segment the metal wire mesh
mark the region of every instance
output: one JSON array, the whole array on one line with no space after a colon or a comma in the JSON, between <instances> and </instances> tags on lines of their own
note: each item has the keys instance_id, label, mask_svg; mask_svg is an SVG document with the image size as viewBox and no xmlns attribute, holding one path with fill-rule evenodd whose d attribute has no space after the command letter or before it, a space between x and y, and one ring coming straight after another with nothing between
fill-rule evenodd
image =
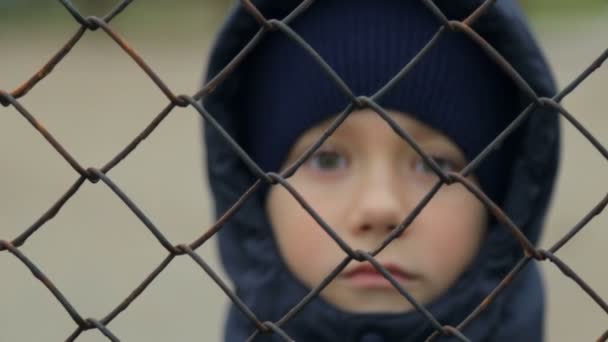
<instances>
[{"instance_id":1,"label":"metal wire mesh","mask_svg":"<svg viewBox=\"0 0 608 342\"><path fill-rule=\"evenodd\" d=\"M13 91L0 90L0 105L14 107L46 140L80 176L60 198L28 228L12 240L0 238L0 251L12 254L39 279L71 317L77 327L65 340L74 341L86 330L97 329L111 341L120 341L107 326L135 300L176 257L187 255L217 284L230 299L257 327L250 337L250 341L260 334L275 334L289 342L292 338L280 327L292 318L320 293L352 260L368 261L434 326L435 331L427 340L432 340L441 335L454 336L463 341L469 340L461 331L490 305L530 261L551 261L566 276L572 279L602 309L608 314L608 304L573 270L555 254L608 205L608 195L593 207L569 232L547 249L536 248L502 210L475 185L466 178L493 149L510 135L530 113L539 108L548 108L562 116L586 138L607 161L608 151L583 125L559 103L577 87L608 58L608 49L598 56L583 72L552 98L539 97L520 74L489 44L470 26L496 2L489 0L485 1L464 20L449 20L431 0L420 0L443 24L425 47L389 82L371 97L356 96L302 38L289 28L289 22L306 11L313 1L305 0L282 20L266 18L249 0L242 0L241 5L259 22L260 30L252 40L219 74L193 95L176 95L130 45L110 26L111 20L128 7L132 0L123 0L103 18L92 16L85 18L69 0L59 0L64 7L81 26L57 53L27 81ZM373 251L353 250L310 206L290 184L288 179L298 168L348 116L355 108L370 107L417 151L440 178L432 189L396 229ZM530 103L503 132L460 172L444 172L387 113L376 101L410 70L436 43L439 37L449 31L461 31L486 52L530 99ZM210 94L239 64L257 44L262 36L271 31L280 31L309 52L311 57L325 69L328 75L352 102L315 144L294 163L280 174L262 170L221 127L199 101ZM403 232L442 186L459 182L481 201L495 218L517 239L524 255L491 293L457 327L444 325L410 295L374 257ZM224 215L193 242L175 244L167 239L163 233L106 174L128 156L175 108L191 106L211 125L221 133L225 141L256 175L258 179ZM345 253L345 258L325 279L277 322L263 321L254 313L195 251L207 241L238 211L242 204L258 190L263 182L284 187L299 202ZM88 31L98 30L102 30L133 59L140 68L162 92L169 103L132 141L102 167L86 167L80 164L30 112L18 100L24 96L53 70ZM102 318L88 318L78 311L38 266L27 257L20 248L27 240L57 214L85 182L105 184L134 214L167 252L165 259L121 302ZM607 330L597 340L604 341L608 339Z\"/></svg>"}]
</instances>

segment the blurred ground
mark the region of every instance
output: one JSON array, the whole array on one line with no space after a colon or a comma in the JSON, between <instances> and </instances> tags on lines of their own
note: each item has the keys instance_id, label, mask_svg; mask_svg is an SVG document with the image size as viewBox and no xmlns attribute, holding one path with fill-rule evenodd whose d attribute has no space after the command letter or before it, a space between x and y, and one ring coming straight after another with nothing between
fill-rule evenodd
<instances>
[{"instance_id":1,"label":"blurred ground","mask_svg":"<svg viewBox=\"0 0 608 342\"><path fill-rule=\"evenodd\" d=\"M100 167L123 147L169 102L132 60L100 30L88 32L52 74L20 100L68 150L82 165ZM126 297L167 254L149 232L104 185L86 183L56 217L34 234L22 248L85 317L102 317ZM193 109L177 109L122 163L108 174L174 243L192 241L211 224L210 206L202 172L202 155L197 114ZM220 341L226 299L220 289L188 257L177 258L126 311L108 326L122 341ZM77 174L12 107L0 109L0 239L12 239L32 224L77 179ZM152 2L135 3L112 23L176 94L192 94L198 89L207 49L226 5L218 1L194 7L188 12L165 11L160 13ZM76 325L43 285L12 255L0 252L0 341L61 341L71 333ZM564 147L561 175L542 246L547 248L564 234L606 194L608 163L572 126L563 121ZM607 47L608 11L600 10L582 15L554 17L541 15L533 23L562 88ZM64 44L78 26L65 13L55 19L63 24L47 27L30 18L22 20L7 17L0 35L0 89L12 90L26 80ZM608 328L608 317L577 285L546 261L543 265L548 289L547 341L593 341ZM603 297L608 300L608 276L605 271L608 216L604 212L557 254ZM608 70L604 65L564 101L565 106L607 147ZM200 255L219 271L214 240L199 249ZM87 332L77 341L107 341L99 332ZM130 23L137 18L139 25Z\"/></svg>"}]
</instances>

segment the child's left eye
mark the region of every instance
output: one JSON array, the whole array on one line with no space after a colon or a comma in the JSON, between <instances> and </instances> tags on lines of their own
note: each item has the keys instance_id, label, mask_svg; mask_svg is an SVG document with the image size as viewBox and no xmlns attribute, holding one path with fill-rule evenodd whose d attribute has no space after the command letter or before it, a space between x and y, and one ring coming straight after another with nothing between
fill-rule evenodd
<instances>
[{"instance_id":1,"label":"child's left eye","mask_svg":"<svg viewBox=\"0 0 608 342\"><path fill-rule=\"evenodd\" d=\"M323 171L331 171L343 168L346 166L347 162L346 158L343 155L336 151L330 150L320 150L311 156L309 162L312 167L318 170Z\"/></svg>"},{"instance_id":2,"label":"child's left eye","mask_svg":"<svg viewBox=\"0 0 608 342\"><path fill-rule=\"evenodd\" d=\"M455 172L459 171L457 166L454 162L447 158L430 156L443 172L447 173L451 172ZM436 175L435 171L421 158L419 158L416 163L415 166L416 171L424 173L428 173Z\"/></svg>"}]
</instances>

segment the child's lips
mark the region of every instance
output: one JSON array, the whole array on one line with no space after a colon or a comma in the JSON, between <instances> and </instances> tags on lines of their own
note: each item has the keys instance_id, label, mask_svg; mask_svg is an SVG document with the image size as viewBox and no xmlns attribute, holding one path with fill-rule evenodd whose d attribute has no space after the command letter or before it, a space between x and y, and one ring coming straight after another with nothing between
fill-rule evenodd
<instances>
[{"instance_id":1,"label":"child's lips","mask_svg":"<svg viewBox=\"0 0 608 342\"><path fill-rule=\"evenodd\" d=\"M394 288L390 281L372 265L367 262L365 262L352 269L347 271L343 274L343 278L347 280L349 284L359 288L372 289L377 289ZM392 263L380 263L400 285L412 282L418 277L406 271L397 265Z\"/></svg>"}]
</instances>

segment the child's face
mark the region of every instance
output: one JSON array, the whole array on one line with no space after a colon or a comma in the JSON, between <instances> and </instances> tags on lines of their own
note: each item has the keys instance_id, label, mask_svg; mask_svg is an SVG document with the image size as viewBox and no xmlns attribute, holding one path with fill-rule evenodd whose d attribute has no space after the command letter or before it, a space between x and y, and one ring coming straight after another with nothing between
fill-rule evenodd
<instances>
[{"instance_id":1,"label":"child's face","mask_svg":"<svg viewBox=\"0 0 608 342\"><path fill-rule=\"evenodd\" d=\"M289 180L311 206L353 249L372 250L408 215L435 183L438 178L414 151L374 112L366 109L352 114L325 143ZM396 239L376 257L419 302L426 304L437 298L452 285L476 255L484 234L486 222L486 212L482 204L459 183L442 188L400 237ZM300 281L311 288L319 284L346 255L288 192L278 185L270 190L266 204L268 213L280 251L288 267ZM342 309L353 312L402 312L412 309L412 305L394 289L387 280L363 263L353 262L320 293L324 299ZM466 161L462 151L447 137L404 114L390 112L392 118L416 140L419 145L447 171L461 169ZM318 138L330 122L326 122L312 128L299 137L290 152L287 163L291 163Z\"/></svg>"}]
</instances>

